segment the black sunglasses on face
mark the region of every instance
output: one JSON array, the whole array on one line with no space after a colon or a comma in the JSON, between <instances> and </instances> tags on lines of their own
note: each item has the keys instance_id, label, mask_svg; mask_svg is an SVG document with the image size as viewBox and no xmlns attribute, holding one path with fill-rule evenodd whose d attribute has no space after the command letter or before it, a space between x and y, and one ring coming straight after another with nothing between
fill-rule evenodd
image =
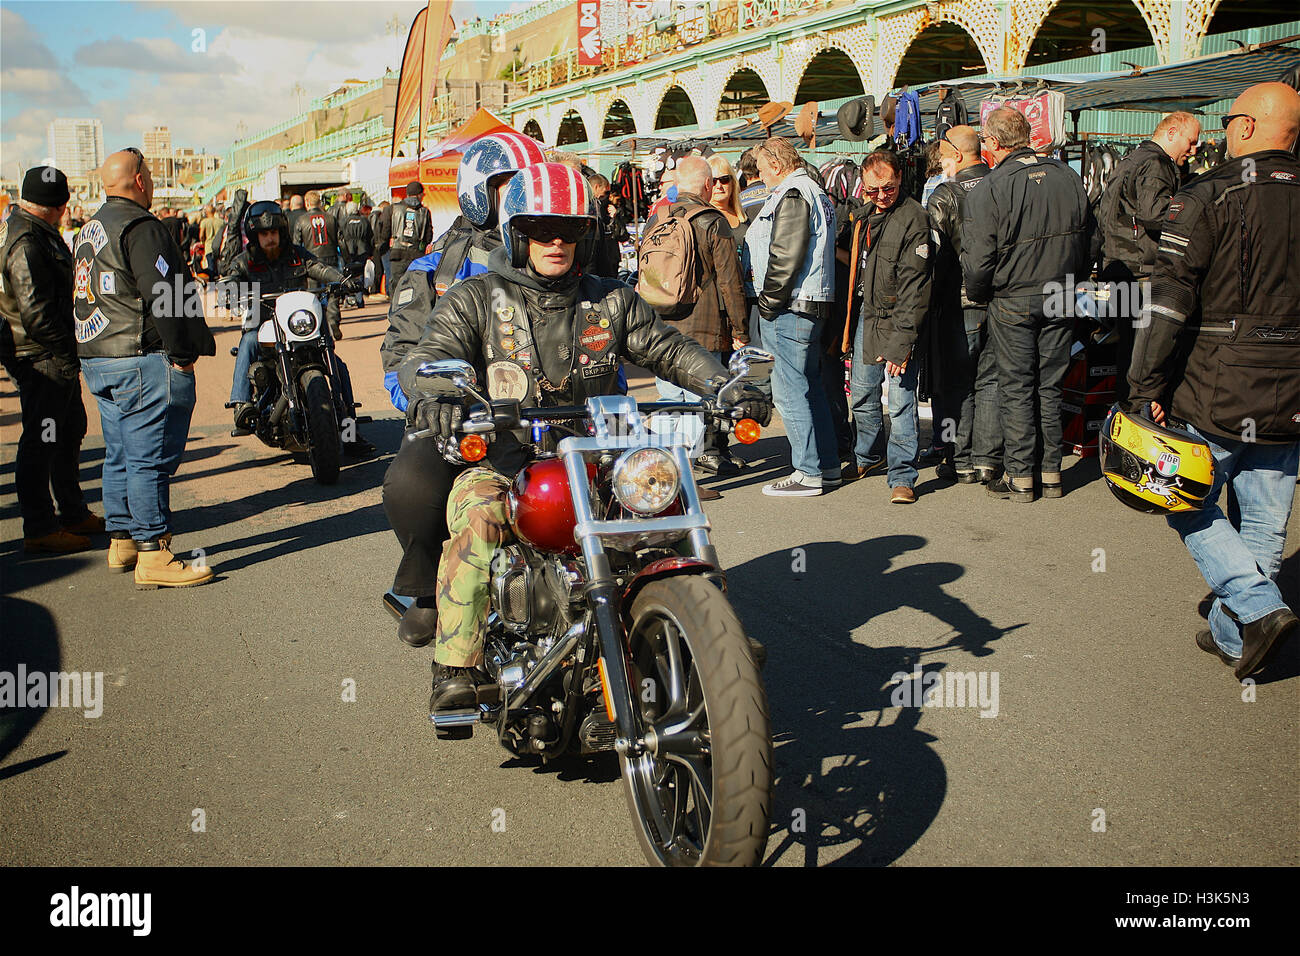
<instances>
[{"instance_id":1,"label":"black sunglasses on face","mask_svg":"<svg viewBox=\"0 0 1300 956\"><path fill-rule=\"evenodd\" d=\"M1249 114L1240 113L1238 114L1230 114L1221 118L1222 128L1226 130L1232 121L1237 118L1248 118L1253 120L1257 119Z\"/></svg>"},{"instance_id":2,"label":"black sunglasses on face","mask_svg":"<svg viewBox=\"0 0 1300 956\"><path fill-rule=\"evenodd\" d=\"M714 180L715 185L730 185L734 179L731 175L726 176L716 177Z\"/></svg>"},{"instance_id":3,"label":"black sunglasses on face","mask_svg":"<svg viewBox=\"0 0 1300 956\"><path fill-rule=\"evenodd\" d=\"M519 217L512 221L515 228L528 239L541 243L551 243L557 238L566 243L577 243L589 230L591 221L584 219L550 216L540 217Z\"/></svg>"}]
</instances>

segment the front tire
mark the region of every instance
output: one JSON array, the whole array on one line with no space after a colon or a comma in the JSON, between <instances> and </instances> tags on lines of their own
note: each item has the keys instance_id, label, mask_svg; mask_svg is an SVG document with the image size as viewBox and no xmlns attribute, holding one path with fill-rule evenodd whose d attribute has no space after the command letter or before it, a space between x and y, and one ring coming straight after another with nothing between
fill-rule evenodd
<instances>
[{"instance_id":1,"label":"front tire","mask_svg":"<svg viewBox=\"0 0 1300 956\"><path fill-rule=\"evenodd\" d=\"M658 754L619 755L625 791L643 851L651 864L677 866L721 865L756 866L761 862L768 837L772 799L772 744L766 692L742 626L722 591L699 576L679 576L648 583L633 602L628 647L638 733L660 738L694 736L700 740L698 750L660 745Z\"/></svg>"},{"instance_id":2,"label":"front tire","mask_svg":"<svg viewBox=\"0 0 1300 956\"><path fill-rule=\"evenodd\" d=\"M318 369L307 369L300 378L303 406L306 417L309 443L309 458L314 478L322 485L331 485L337 482L340 468L341 456L341 445L331 390L324 373Z\"/></svg>"}]
</instances>

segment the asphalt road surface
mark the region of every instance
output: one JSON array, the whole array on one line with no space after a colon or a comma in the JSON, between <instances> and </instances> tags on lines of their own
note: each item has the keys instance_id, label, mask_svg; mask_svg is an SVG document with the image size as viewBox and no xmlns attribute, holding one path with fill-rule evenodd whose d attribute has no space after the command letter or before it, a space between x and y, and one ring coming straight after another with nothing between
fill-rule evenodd
<instances>
[{"instance_id":1,"label":"asphalt road surface","mask_svg":"<svg viewBox=\"0 0 1300 956\"><path fill-rule=\"evenodd\" d=\"M765 499L760 485L788 471L788 449L778 426L741 453L751 464L708 508L735 605L750 633L766 644L777 779L767 864L1296 865L1300 812L1296 783L1300 640L1249 688L1192 643L1206 586L1165 522L1122 508L1105 489L1094 461L1067 460L1066 497L1025 507L988 498L980 486L947 486L924 468L914 506L890 505L886 479L878 475L816 499ZM381 508L381 481L402 427L382 388L377 351L385 328L382 301L344 316L344 355L382 459L346 467L335 488L316 486L308 467L249 438L230 438L227 399L238 327L216 318L218 356L198 363L200 399L184 461L172 486L177 553L201 549L218 578L203 588L142 592L106 569L103 538L94 552L25 559L12 478L18 401L7 379L0 386L0 560L4 597L0 670L103 672L102 715L53 706L0 714L0 865L217 864L641 864L613 758L546 766L512 757L482 728L471 741L437 741L426 716L431 650L406 648L380 603L400 553ZM893 675L917 671L971 681L985 693L971 705L909 706ZM97 512L102 448L93 400L86 399L92 427L82 449L83 488ZM1292 607L1300 606L1300 515L1293 515L1281 581Z\"/></svg>"}]
</instances>

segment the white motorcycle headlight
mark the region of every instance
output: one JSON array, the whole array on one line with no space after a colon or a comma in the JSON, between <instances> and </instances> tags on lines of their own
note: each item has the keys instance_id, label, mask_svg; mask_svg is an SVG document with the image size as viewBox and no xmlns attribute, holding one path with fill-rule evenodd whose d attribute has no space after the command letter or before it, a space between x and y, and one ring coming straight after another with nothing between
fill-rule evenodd
<instances>
[{"instance_id":1,"label":"white motorcycle headlight","mask_svg":"<svg viewBox=\"0 0 1300 956\"><path fill-rule=\"evenodd\" d=\"M309 310L297 310L288 317L288 329L296 336L307 336L313 334L317 327L317 319Z\"/></svg>"},{"instance_id":2,"label":"white motorcycle headlight","mask_svg":"<svg viewBox=\"0 0 1300 956\"><path fill-rule=\"evenodd\" d=\"M612 487L617 500L629 510L642 515L654 515L669 507L678 497L681 487L681 476L677 463L671 453L661 448L648 447L630 451L622 456L615 464L612 475Z\"/></svg>"}]
</instances>

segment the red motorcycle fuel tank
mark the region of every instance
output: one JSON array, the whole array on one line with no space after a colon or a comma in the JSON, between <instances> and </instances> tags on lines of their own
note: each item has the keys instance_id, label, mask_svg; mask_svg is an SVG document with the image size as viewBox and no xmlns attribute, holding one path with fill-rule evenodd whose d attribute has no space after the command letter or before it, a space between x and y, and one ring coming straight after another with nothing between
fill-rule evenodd
<instances>
[{"instance_id":1,"label":"red motorcycle fuel tank","mask_svg":"<svg viewBox=\"0 0 1300 956\"><path fill-rule=\"evenodd\" d=\"M508 498L512 527L519 538L541 551L577 554L580 549L573 537L576 523L566 468L560 459L546 459L533 462L522 469L514 480ZM597 471L595 463L586 463L588 478L595 478Z\"/></svg>"}]
</instances>

